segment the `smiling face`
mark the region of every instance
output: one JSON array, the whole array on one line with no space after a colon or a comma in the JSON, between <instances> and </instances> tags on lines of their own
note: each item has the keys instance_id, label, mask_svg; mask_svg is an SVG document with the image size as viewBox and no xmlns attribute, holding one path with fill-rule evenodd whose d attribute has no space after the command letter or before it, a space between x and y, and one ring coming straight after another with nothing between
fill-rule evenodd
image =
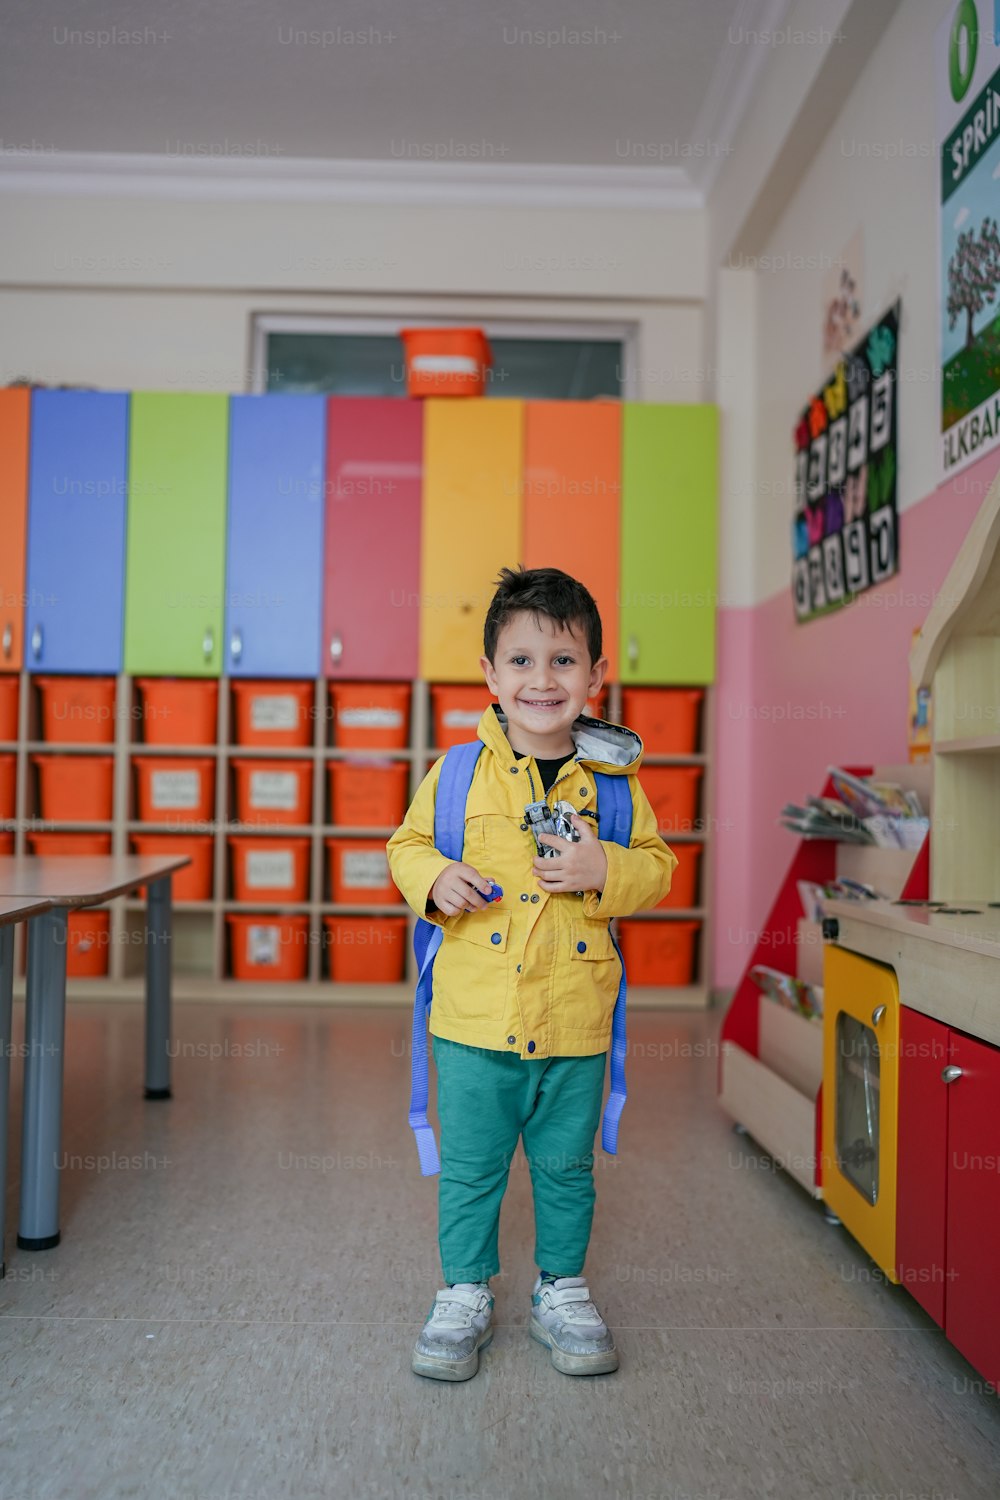
<instances>
[{"instance_id":1,"label":"smiling face","mask_svg":"<svg viewBox=\"0 0 1000 1500\"><path fill-rule=\"evenodd\" d=\"M488 685L507 718L507 737L514 749L546 760L572 754L575 748L569 729L588 701L601 687L609 663L604 655L592 665L584 634L578 626L562 626L547 617L520 610L499 632L494 663L484 656L479 659Z\"/></svg>"}]
</instances>

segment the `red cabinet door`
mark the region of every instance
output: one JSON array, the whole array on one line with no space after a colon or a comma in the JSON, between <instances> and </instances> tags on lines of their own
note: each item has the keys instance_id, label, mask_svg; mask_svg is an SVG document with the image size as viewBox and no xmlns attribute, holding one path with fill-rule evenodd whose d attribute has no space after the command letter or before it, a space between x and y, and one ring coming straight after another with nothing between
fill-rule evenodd
<instances>
[{"instance_id":1,"label":"red cabinet door","mask_svg":"<svg viewBox=\"0 0 1000 1500\"><path fill-rule=\"evenodd\" d=\"M940 1326L944 1327L947 1285L945 1252L947 1167L948 1087L940 1075L949 1062L949 1027L905 1006L901 1007L898 1115L896 1269L900 1282Z\"/></svg>"},{"instance_id":2,"label":"red cabinet door","mask_svg":"<svg viewBox=\"0 0 1000 1500\"><path fill-rule=\"evenodd\" d=\"M989 1382L1000 1386L1000 1146L1000 1049L952 1030L949 1063L962 1071L946 1088L948 1107L947 1245L950 1276L946 1290L946 1335Z\"/></svg>"},{"instance_id":3,"label":"red cabinet door","mask_svg":"<svg viewBox=\"0 0 1000 1500\"><path fill-rule=\"evenodd\" d=\"M418 672L423 403L414 399L330 397L327 416L324 621L321 661L325 676L346 679L413 679Z\"/></svg>"}]
</instances>

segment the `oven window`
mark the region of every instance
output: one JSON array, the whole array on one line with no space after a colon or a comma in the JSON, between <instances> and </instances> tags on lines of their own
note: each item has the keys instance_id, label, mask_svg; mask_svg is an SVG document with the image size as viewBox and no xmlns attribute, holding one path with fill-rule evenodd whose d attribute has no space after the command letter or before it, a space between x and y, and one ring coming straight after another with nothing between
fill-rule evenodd
<instances>
[{"instance_id":1,"label":"oven window","mask_svg":"<svg viewBox=\"0 0 1000 1500\"><path fill-rule=\"evenodd\" d=\"M837 1059L835 1121L836 1156L841 1173L872 1206L878 1201L880 1065L878 1043L873 1029L842 1011L836 1021Z\"/></svg>"}]
</instances>

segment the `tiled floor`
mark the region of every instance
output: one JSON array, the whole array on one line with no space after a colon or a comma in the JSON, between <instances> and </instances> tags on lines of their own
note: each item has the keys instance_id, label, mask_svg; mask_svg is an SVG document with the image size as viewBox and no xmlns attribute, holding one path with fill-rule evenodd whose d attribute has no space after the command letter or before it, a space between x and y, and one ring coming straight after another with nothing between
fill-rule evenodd
<instances>
[{"instance_id":1,"label":"tiled floor","mask_svg":"<svg viewBox=\"0 0 1000 1500\"><path fill-rule=\"evenodd\" d=\"M434 1182L420 1178L405 1116L409 1081L404 1012L176 1005L173 1101L141 1100L142 1010L129 1004L70 1004L67 1046L61 1246L35 1255L16 1249L20 1066L15 1056L6 1281L1 1284L0 1500L340 1500L499 1500L503 1497L638 1500L994 1500L1000 1492L1000 1404L903 1290L886 1285L844 1230L826 1226L821 1210L732 1130L714 1102L718 1016L636 1014L631 1021L630 1091L619 1157L598 1159L598 1209L588 1273L623 1351L618 1375L574 1380L558 1374L526 1331L531 1266L530 1191L523 1159L515 1163L501 1231L506 1270L495 1284L499 1330L476 1379L447 1387L411 1375L409 1347L437 1286Z\"/></svg>"}]
</instances>

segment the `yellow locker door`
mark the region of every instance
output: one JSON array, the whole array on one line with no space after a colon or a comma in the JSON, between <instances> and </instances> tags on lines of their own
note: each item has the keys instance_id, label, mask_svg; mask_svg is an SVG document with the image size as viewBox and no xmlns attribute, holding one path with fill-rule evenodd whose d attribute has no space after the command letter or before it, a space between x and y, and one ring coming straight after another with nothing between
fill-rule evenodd
<instances>
[{"instance_id":1,"label":"yellow locker door","mask_svg":"<svg viewBox=\"0 0 1000 1500\"><path fill-rule=\"evenodd\" d=\"M522 560L522 484L523 404L520 400L439 398L425 401L424 476L421 547L421 674L425 680L445 682L479 681L484 616L501 566L516 567Z\"/></svg>"}]
</instances>

